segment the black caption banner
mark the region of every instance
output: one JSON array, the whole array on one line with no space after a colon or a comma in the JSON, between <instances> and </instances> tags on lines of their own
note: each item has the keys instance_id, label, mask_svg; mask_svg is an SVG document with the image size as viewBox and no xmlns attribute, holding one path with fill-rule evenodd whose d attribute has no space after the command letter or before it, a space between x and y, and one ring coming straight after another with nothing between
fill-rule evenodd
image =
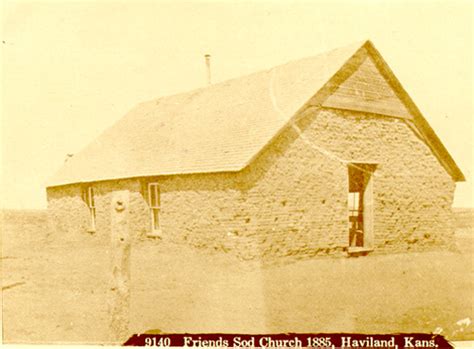
<instances>
[{"instance_id":1,"label":"black caption banner","mask_svg":"<svg viewBox=\"0 0 474 349\"><path fill-rule=\"evenodd\" d=\"M227 347L238 348L393 348L397 349L408 348L455 348L443 336L432 334L413 333L380 335L372 335L348 333L338 334L321 334L299 333L271 334L225 334L213 333L191 334L153 334L153 330L143 334L136 334L129 338L123 345L128 346L184 347L205 348L223 348Z\"/></svg>"}]
</instances>

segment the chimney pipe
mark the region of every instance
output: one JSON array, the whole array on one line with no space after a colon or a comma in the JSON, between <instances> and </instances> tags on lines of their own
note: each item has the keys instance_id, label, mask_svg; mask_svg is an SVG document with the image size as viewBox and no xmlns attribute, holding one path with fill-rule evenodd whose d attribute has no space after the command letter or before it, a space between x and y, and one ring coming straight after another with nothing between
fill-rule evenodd
<instances>
[{"instance_id":1,"label":"chimney pipe","mask_svg":"<svg viewBox=\"0 0 474 349\"><path fill-rule=\"evenodd\" d=\"M209 54L205 54L205 61L207 69L207 82L209 86L211 83L211 72L210 61L211 55Z\"/></svg>"}]
</instances>

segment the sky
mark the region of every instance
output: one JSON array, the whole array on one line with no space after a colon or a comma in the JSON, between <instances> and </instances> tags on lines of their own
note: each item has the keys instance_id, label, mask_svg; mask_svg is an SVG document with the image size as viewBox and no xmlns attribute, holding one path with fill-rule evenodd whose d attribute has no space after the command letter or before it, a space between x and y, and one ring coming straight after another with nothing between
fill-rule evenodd
<instances>
[{"instance_id":1,"label":"sky","mask_svg":"<svg viewBox=\"0 0 474 349\"><path fill-rule=\"evenodd\" d=\"M224 1L150 2L97 0L93 1L2 1L2 35L1 156L1 204L3 208L46 208L45 181L63 164L67 154L76 154L135 105L143 101L204 86L206 82L205 53L211 54L212 82L218 82L363 40L370 39L381 53L460 167L468 181L457 184L453 207L473 207L473 94L472 65L473 32L472 28L473 8L471 1L266 1Z\"/></svg>"}]
</instances>

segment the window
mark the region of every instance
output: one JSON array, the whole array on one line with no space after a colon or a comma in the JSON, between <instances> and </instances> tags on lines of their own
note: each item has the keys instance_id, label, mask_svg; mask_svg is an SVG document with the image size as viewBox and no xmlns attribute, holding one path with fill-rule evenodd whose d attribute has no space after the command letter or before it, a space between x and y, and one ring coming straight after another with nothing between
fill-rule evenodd
<instances>
[{"instance_id":1,"label":"window","mask_svg":"<svg viewBox=\"0 0 474 349\"><path fill-rule=\"evenodd\" d=\"M93 187L87 187L86 189L85 196L85 200L90 212L90 231L95 231L96 229L96 215L95 208L94 191Z\"/></svg>"},{"instance_id":2,"label":"window","mask_svg":"<svg viewBox=\"0 0 474 349\"><path fill-rule=\"evenodd\" d=\"M363 206L361 202L363 197L363 193L357 192L348 192L348 199L349 221L349 228L353 235L358 231L363 231Z\"/></svg>"},{"instance_id":3,"label":"window","mask_svg":"<svg viewBox=\"0 0 474 349\"><path fill-rule=\"evenodd\" d=\"M158 183L148 183L148 202L150 210L151 224L151 232L155 234L160 233L160 223L159 219L160 211L160 189Z\"/></svg>"},{"instance_id":4,"label":"window","mask_svg":"<svg viewBox=\"0 0 474 349\"><path fill-rule=\"evenodd\" d=\"M354 217L359 215L359 192L349 192L348 194L349 214L350 217Z\"/></svg>"}]
</instances>

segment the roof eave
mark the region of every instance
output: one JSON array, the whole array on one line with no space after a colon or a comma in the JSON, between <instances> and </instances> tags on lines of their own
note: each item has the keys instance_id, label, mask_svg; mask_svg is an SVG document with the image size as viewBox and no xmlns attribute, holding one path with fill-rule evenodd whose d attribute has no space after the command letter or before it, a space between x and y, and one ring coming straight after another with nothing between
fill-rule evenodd
<instances>
[{"instance_id":1,"label":"roof eave","mask_svg":"<svg viewBox=\"0 0 474 349\"><path fill-rule=\"evenodd\" d=\"M157 177L178 176L203 175L211 174L215 174L232 173L239 172L245 168L245 166L232 168L207 170L207 171L202 170L188 171L172 171L164 173L156 174L141 174L130 176L125 177L121 176L102 178L92 180L88 179L83 180L79 180L68 182L63 182L46 184L46 189L55 188L71 185L83 185L101 182L113 181L124 180L135 180L143 178Z\"/></svg>"}]
</instances>

